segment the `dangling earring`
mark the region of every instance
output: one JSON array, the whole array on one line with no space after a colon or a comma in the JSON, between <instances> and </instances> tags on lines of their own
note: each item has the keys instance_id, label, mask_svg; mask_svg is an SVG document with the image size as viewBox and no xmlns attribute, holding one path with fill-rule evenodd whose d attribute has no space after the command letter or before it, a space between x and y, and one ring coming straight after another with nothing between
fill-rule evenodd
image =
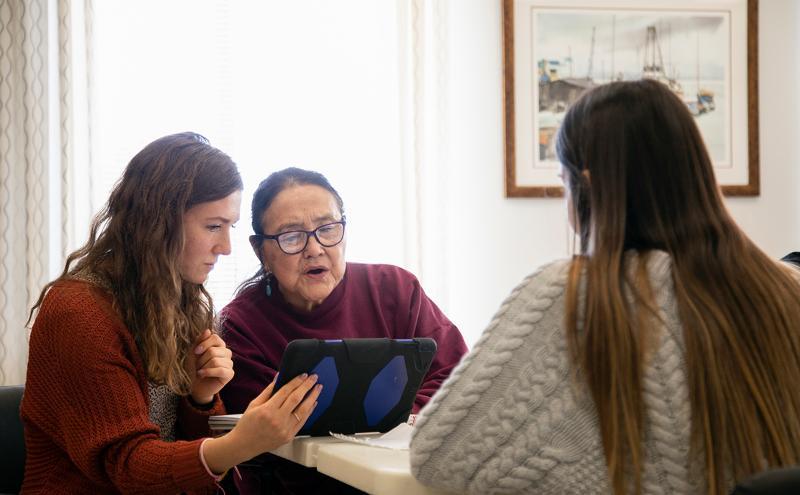
<instances>
[{"instance_id":1,"label":"dangling earring","mask_svg":"<svg viewBox=\"0 0 800 495\"><path fill-rule=\"evenodd\" d=\"M271 284L272 277L272 273L271 272L267 272L265 276L266 281L265 292L267 297L271 297L272 293Z\"/></svg>"}]
</instances>

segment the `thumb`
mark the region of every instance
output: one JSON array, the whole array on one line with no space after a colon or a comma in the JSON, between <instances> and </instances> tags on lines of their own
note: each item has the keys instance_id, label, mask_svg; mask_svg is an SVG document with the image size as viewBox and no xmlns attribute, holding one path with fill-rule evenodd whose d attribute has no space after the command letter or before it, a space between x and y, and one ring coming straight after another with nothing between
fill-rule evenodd
<instances>
[{"instance_id":1,"label":"thumb","mask_svg":"<svg viewBox=\"0 0 800 495\"><path fill-rule=\"evenodd\" d=\"M261 393L250 402L248 406L248 410L252 408L257 407L266 403L271 396L275 385L275 380L273 380L268 386L263 389Z\"/></svg>"},{"instance_id":2,"label":"thumb","mask_svg":"<svg viewBox=\"0 0 800 495\"><path fill-rule=\"evenodd\" d=\"M195 342L197 344L210 337L212 333L210 329L205 329L198 337Z\"/></svg>"}]
</instances>

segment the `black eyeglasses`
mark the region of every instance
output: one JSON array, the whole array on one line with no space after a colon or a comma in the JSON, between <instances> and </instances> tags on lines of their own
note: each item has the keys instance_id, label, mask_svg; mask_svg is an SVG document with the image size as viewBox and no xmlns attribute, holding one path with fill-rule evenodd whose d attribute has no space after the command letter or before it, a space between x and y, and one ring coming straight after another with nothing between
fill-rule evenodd
<instances>
[{"instance_id":1,"label":"black eyeglasses","mask_svg":"<svg viewBox=\"0 0 800 495\"><path fill-rule=\"evenodd\" d=\"M265 239L275 240L278 244L279 248L286 254L293 255L304 251L312 234L319 244L325 247L332 247L338 244L343 240L346 222L344 218L341 221L324 224L311 231L297 230L284 232L273 235L252 235L250 240Z\"/></svg>"}]
</instances>

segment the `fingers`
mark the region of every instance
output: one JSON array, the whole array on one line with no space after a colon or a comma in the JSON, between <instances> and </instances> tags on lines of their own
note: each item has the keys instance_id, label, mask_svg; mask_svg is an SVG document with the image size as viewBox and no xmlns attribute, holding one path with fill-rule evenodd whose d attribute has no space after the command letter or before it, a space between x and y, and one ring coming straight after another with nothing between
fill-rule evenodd
<instances>
[{"instance_id":1,"label":"fingers","mask_svg":"<svg viewBox=\"0 0 800 495\"><path fill-rule=\"evenodd\" d=\"M304 419L299 423L303 424L311 413L312 406L317 400L322 389L322 384L317 383L317 375L311 375L284 400L281 406L281 411L288 411L300 415ZM300 408L303 403L307 407Z\"/></svg>"},{"instance_id":2,"label":"fingers","mask_svg":"<svg viewBox=\"0 0 800 495\"><path fill-rule=\"evenodd\" d=\"M317 400L322 390L323 386L320 384L316 384L311 390L311 392L293 409L293 413L302 418L301 424L305 423L305 422L312 413L317 404Z\"/></svg>"},{"instance_id":3,"label":"fingers","mask_svg":"<svg viewBox=\"0 0 800 495\"><path fill-rule=\"evenodd\" d=\"M212 347L201 355L196 357L195 369L202 370L203 368L216 367L232 367L232 354L231 349L219 347Z\"/></svg>"},{"instance_id":4,"label":"fingers","mask_svg":"<svg viewBox=\"0 0 800 495\"><path fill-rule=\"evenodd\" d=\"M291 405L290 412L299 403L302 398L316 382L318 378L316 374L308 376L307 374L303 373L282 386L275 394L271 400L276 407L283 408L285 403L295 392L299 390L299 397L295 399Z\"/></svg>"},{"instance_id":5,"label":"fingers","mask_svg":"<svg viewBox=\"0 0 800 495\"><path fill-rule=\"evenodd\" d=\"M310 395L310 391L316 392L317 397L323 385L317 383L317 375L311 375L287 397L281 406L282 410L294 411L301 403L306 395Z\"/></svg>"},{"instance_id":6,"label":"fingers","mask_svg":"<svg viewBox=\"0 0 800 495\"><path fill-rule=\"evenodd\" d=\"M322 386L316 383L316 375L306 376L301 375L292 380L273 394L275 379L250 404L232 433L237 432L250 443L256 443L260 445L259 452L269 451L292 440L308 419L313 412Z\"/></svg>"},{"instance_id":7,"label":"fingers","mask_svg":"<svg viewBox=\"0 0 800 495\"><path fill-rule=\"evenodd\" d=\"M196 345L198 345L202 342L209 338L213 333L210 329L205 329L197 338L195 342Z\"/></svg>"},{"instance_id":8,"label":"fingers","mask_svg":"<svg viewBox=\"0 0 800 495\"><path fill-rule=\"evenodd\" d=\"M196 346L194 350L194 354L199 356L205 353L207 349L214 347L226 348L226 345L220 336L211 332L211 330L205 329L196 342Z\"/></svg>"},{"instance_id":9,"label":"fingers","mask_svg":"<svg viewBox=\"0 0 800 495\"><path fill-rule=\"evenodd\" d=\"M248 410L252 407L257 407L267 402L271 395L274 388L275 382L274 378L273 380L268 386L263 389L261 393L250 402L247 408Z\"/></svg>"},{"instance_id":10,"label":"fingers","mask_svg":"<svg viewBox=\"0 0 800 495\"><path fill-rule=\"evenodd\" d=\"M322 384L316 384L298 406L290 413L292 418L296 421L292 429L292 436L296 436L296 435L307 421L318 404L317 399L322 389Z\"/></svg>"},{"instance_id":11,"label":"fingers","mask_svg":"<svg viewBox=\"0 0 800 495\"><path fill-rule=\"evenodd\" d=\"M226 385L234 376L234 371L232 366L219 366L217 367L207 367L197 371L197 375L204 379L214 378L219 380Z\"/></svg>"},{"instance_id":12,"label":"fingers","mask_svg":"<svg viewBox=\"0 0 800 495\"><path fill-rule=\"evenodd\" d=\"M233 367L231 350L227 348L224 342L219 335L212 333L210 329L205 329L196 342L198 343L194 350L195 358L195 368L198 376L204 378L209 377L226 378L230 379L232 376L232 370Z\"/></svg>"}]
</instances>

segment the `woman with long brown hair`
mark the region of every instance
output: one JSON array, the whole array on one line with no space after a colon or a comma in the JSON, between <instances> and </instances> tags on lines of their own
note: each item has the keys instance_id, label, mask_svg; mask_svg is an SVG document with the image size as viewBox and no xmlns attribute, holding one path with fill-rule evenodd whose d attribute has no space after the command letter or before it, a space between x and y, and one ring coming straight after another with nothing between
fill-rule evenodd
<instances>
[{"instance_id":1,"label":"woman with long brown hair","mask_svg":"<svg viewBox=\"0 0 800 495\"><path fill-rule=\"evenodd\" d=\"M793 465L800 461L800 396L795 392L800 376L800 277L794 269L768 258L739 228L725 209L700 132L683 102L661 83L644 80L603 85L586 93L567 111L557 141L570 216L580 244L578 256L541 267L511 293L478 343L422 413L412 443L411 461L414 474L424 482L454 490L474 492L726 494L737 480L770 467Z\"/></svg>"},{"instance_id":2,"label":"woman with long brown hair","mask_svg":"<svg viewBox=\"0 0 800 495\"><path fill-rule=\"evenodd\" d=\"M164 137L149 144L131 160L101 213L92 222L88 243L68 257L64 272L44 288L30 315L36 315L32 330L26 387L21 407L27 453L23 493L173 493L211 490L228 468L289 441L312 412L319 390L314 377L300 377L272 396L272 384L252 401L235 429L221 437L209 438L208 416L225 412L217 392L233 377L231 352L213 331L213 304L203 285L219 256L230 254L230 230L239 218L242 182L234 162L199 134L183 133Z\"/></svg>"}]
</instances>

